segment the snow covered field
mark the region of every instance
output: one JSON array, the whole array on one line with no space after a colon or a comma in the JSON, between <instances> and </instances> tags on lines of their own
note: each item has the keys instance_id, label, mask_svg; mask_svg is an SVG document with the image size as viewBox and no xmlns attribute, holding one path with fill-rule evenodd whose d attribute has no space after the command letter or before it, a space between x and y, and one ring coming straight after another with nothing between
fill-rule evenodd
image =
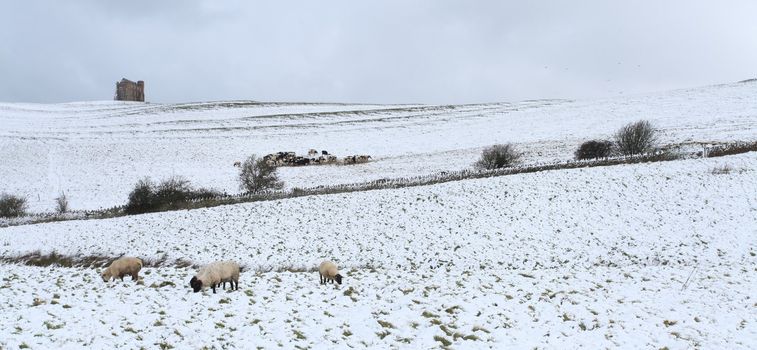
<instances>
[{"instance_id":1,"label":"snow covered field","mask_svg":"<svg viewBox=\"0 0 757 350\"><path fill-rule=\"evenodd\" d=\"M166 264L143 269L140 282L101 282L98 268L0 264L0 349L23 348L409 348L501 348L757 349L757 151L733 156L529 173L408 188L315 196L96 220L70 221L0 228L0 257L4 262L34 252L62 254L71 257L132 255ZM236 169L231 164L249 155L323 148L337 155L371 154L374 162L352 166L317 166L279 169L289 188L420 175L470 167L486 145L515 142L529 162L568 160L579 143L590 138L607 138L620 126L639 119L649 119L659 130L661 143L690 145L757 140L757 81L593 101L548 100L453 106L257 103L243 101L173 104L94 102L49 105L0 102L0 191L28 196L32 211L50 211L58 194L65 191L74 209L92 209L123 204L134 182L145 175L158 179L181 174L197 185L236 193ZM171 263L179 258L197 265L230 258L244 265L239 291L192 293L187 283L196 270ZM336 261L345 277L342 287L320 286L315 268L324 258Z\"/></svg>"},{"instance_id":2,"label":"snow covered field","mask_svg":"<svg viewBox=\"0 0 757 350\"><path fill-rule=\"evenodd\" d=\"M0 303L5 317L0 320L0 345L12 349L24 344L32 348L100 346L200 348L204 347L365 348L435 348L448 342L452 348L668 348L751 349L757 347L757 301L754 294L757 276L757 156L755 152L728 157L532 173L411 188L318 196L99 220L74 221L0 228L0 255L6 257L37 251L79 255L135 255L145 258L183 258L199 264L218 259L235 258L246 267L239 292L193 294L187 285L194 269L168 267L146 268L141 285L121 281L108 287L98 279L96 269L37 267L3 265L0 271ZM315 267L322 258L333 258L345 273L345 283L339 289L319 285L316 272L298 272ZM733 170L727 173L712 173L726 164ZM42 298L46 303L34 306L34 298Z\"/></svg>"},{"instance_id":3,"label":"snow covered field","mask_svg":"<svg viewBox=\"0 0 757 350\"><path fill-rule=\"evenodd\" d=\"M418 175L470 167L480 153L481 148L497 143L514 142L524 151L528 162L570 159L577 145L589 138L607 138L620 126L639 119L651 120L660 131L663 144L757 140L757 81L601 100L572 101L546 100L488 104L447 106L369 105L256 103L241 101L166 105L116 102L94 102L51 105L0 103L0 191L28 196L31 211L50 211L54 206L54 198L65 191L73 209L93 209L124 204L128 193L138 179L148 176L158 179L181 174L197 185L234 193L238 191L233 163L253 153L261 155L278 151L306 152L308 148L324 149L341 156L355 154L371 154L376 162L355 166L328 166L281 169L287 187L302 187Z\"/></svg>"}]
</instances>

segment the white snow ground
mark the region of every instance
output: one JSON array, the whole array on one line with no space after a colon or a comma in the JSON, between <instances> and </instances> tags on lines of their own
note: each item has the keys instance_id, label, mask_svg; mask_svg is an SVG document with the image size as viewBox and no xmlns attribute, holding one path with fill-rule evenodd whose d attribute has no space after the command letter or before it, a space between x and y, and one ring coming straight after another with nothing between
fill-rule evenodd
<instances>
[{"instance_id":1,"label":"white snow ground","mask_svg":"<svg viewBox=\"0 0 757 350\"><path fill-rule=\"evenodd\" d=\"M338 155L371 154L376 162L351 167L329 166L281 169L287 187L303 187L428 174L434 172L467 168L475 161L482 147L497 143L514 142L524 151L528 162L570 159L578 144L590 138L607 138L620 126L639 119L651 120L660 131L662 144L757 140L757 81L600 100L575 101L547 100L475 105L441 106L311 104L254 103L241 101L161 105L140 103L98 102L47 105L37 104L0 103L0 191L28 196L32 212L51 211L60 192L66 193L72 209L93 209L124 204L128 193L138 179L147 176L159 179L175 175L185 176L197 185L237 193L236 169L231 165L252 153L263 154L287 150L302 153L310 148L325 149Z\"/></svg>"},{"instance_id":2,"label":"white snow ground","mask_svg":"<svg viewBox=\"0 0 757 350\"><path fill-rule=\"evenodd\" d=\"M246 265L239 292L193 294L186 285L194 270L168 267L145 269L142 286L127 282L103 284L95 269L36 267L5 265L0 270L0 346L11 348L26 345L32 348L100 347L253 348L437 348L447 340L452 348L585 348L752 349L757 347L757 239L757 152L728 157L532 173L411 188L318 196L99 220L63 222L0 228L0 256L10 256L36 251L70 254L137 255L144 258L185 258L197 263L232 258ZM345 274L345 284L338 289L318 285L315 272L286 272L315 267L324 257L336 260ZM712 173L726 164L733 170L725 174ZM41 298L47 303L33 306L33 298Z\"/></svg>"}]
</instances>

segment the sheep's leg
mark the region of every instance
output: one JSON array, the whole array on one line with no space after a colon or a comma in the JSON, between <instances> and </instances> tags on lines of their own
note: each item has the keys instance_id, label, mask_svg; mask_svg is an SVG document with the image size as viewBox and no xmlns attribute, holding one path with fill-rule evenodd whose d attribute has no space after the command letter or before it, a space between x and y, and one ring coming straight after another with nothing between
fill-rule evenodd
<instances>
[{"instance_id":1,"label":"sheep's leg","mask_svg":"<svg viewBox=\"0 0 757 350\"><path fill-rule=\"evenodd\" d=\"M139 273L135 272L132 274L131 275L133 281L137 281L138 279L138 274Z\"/></svg>"},{"instance_id":2,"label":"sheep's leg","mask_svg":"<svg viewBox=\"0 0 757 350\"><path fill-rule=\"evenodd\" d=\"M213 292L215 295L216 291L216 284L213 284L212 287Z\"/></svg>"}]
</instances>

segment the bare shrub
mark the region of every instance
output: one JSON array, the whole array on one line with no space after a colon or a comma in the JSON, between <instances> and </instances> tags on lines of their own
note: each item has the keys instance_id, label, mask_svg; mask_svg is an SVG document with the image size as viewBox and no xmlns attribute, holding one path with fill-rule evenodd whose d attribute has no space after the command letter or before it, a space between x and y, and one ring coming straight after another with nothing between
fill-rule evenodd
<instances>
[{"instance_id":1,"label":"bare shrub","mask_svg":"<svg viewBox=\"0 0 757 350\"><path fill-rule=\"evenodd\" d=\"M188 180L179 176L173 176L163 181L155 187L154 193L155 203L163 209L175 209L187 201L192 198L192 186Z\"/></svg>"},{"instance_id":2,"label":"bare shrub","mask_svg":"<svg viewBox=\"0 0 757 350\"><path fill-rule=\"evenodd\" d=\"M11 218L18 217L26 215L27 206L27 202L26 198L9 194L4 193L0 195L0 217Z\"/></svg>"},{"instance_id":3,"label":"bare shrub","mask_svg":"<svg viewBox=\"0 0 757 350\"><path fill-rule=\"evenodd\" d=\"M67 197L65 193L61 193L56 199L55 197L56 207L56 212L59 214L63 214L69 211L69 203Z\"/></svg>"},{"instance_id":4,"label":"bare shrub","mask_svg":"<svg viewBox=\"0 0 757 350\"><path fill-rule=\"evenodd\" d=\"M575 153L575 158L579 160L592 159L605 158L610 156L612 152L612 142L605 140L591 140L583 143Z\"/></svg>"},{"instance_id":5,"label":"bare shrub","mask_svg":"<svg viewBox=\"0 0 757 350\"><path fill-rule=\"evenodd\" d=\"M517 152L514 146L510 144L498 144L487 148L482 151L481 157L474 165L475 168L480 169L496 169L510 167L518 163L521 157L521 153Z\"/></svg>"},{"instance_id":6,"label":"bare shrub","mask_svg":"<svg viewBox=\"0 0 757 350\"><path fill-rule=\"evenodd\" d=\"M126 206L124 210L127 214L136 214L154 211L156 207L154 189L154 184L148 176L136 182L134 189L130 192Z\"/></svg>"},{"instance_id":7,"label":"bare shrub","mask_svg":"<svg viewBox=\"0 0 757 350\"><path fill-rule=\"evenodd\" d=\"M252 193L257 193L266 190L274 190L283 188L284 184L279 180L276 167L268 164L262 159L253 154L242 163L239 175L240 189Z\"/></svg>"},{"instance_id":8,"label":"bare shrub","mask_svg":"<svg viewBox=\"0 0 757 350\"><path fill-rule=\"evenodd\" d=\"M631 155L647 153L653 151L656 143L656 133L652 125L649 121L642 120L625 125L616 132L615 137L616 148L621 155Z\"/></svg>"},{"instance_id":9,"label":"bare shrub","mask_svg":"<svg viewBox=\"0 0 757 350\"><path fill-rule=\"evenodd\" d=\"M189 201L197 199L202 199L220 196L218 191L203 188L199 189L194 189L190 182L184 178L179 176L175 176L156 184L148 178L140 179L130 194L127 204L123 211L127 214L137 214L151 212L170 210L183 209L189 207Z\"/></svg>"}]
</instances>

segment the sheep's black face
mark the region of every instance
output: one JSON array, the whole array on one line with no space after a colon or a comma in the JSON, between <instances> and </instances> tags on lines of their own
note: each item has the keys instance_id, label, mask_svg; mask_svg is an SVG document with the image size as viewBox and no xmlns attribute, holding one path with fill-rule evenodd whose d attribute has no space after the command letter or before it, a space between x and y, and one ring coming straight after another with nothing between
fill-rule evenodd
<instances>
[{"instance_id":1,"label":"sheep's black face","mask_svg":"<svg viewBox=\"0 0 757 350\"><path fill-rule=\"evenodd\" d=\"M193 277L190 281L190 285L195 293L199 292L202 288L202 282L195 277Z\"/></svg>"},{"instance_id":2,"label":"sheep's black face","mask_svg":"<svg viewBox=\"0 0 757 350\"><path fill-rule=\"evenodd\" d=\"M338 273L335 277L335 279L337 282L337 283L341 285L342 283L342 276L339 274Z\"/></svg>"}]
</instances>

